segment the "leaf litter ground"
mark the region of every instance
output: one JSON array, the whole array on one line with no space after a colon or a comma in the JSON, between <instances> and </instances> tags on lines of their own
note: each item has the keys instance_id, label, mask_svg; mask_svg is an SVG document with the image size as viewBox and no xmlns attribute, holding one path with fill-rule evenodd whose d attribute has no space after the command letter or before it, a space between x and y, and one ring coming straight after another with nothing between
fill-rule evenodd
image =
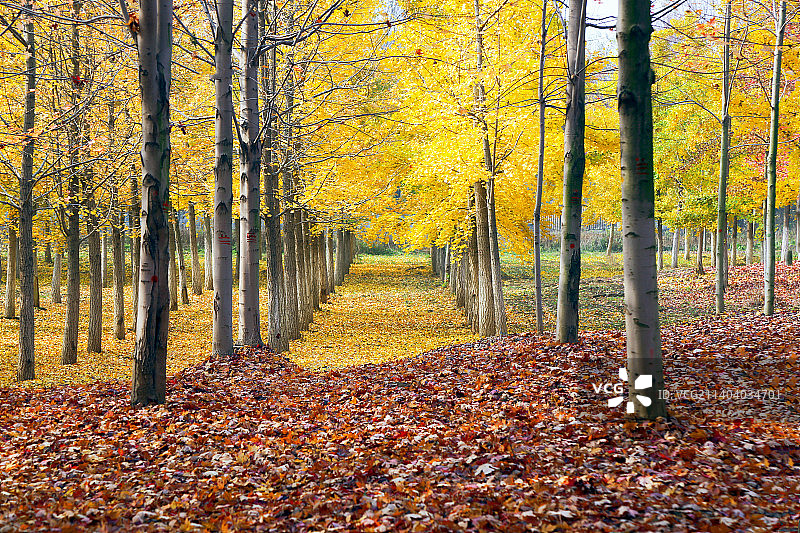
<instances>
[{"instance_id":1,"label":"leaf litter ground","mask_svg":"<svg viewBox=\"0 0 800 533\"><path fill-rule=\"evenodd\" d=\"M0 531L453 531L796 531L800 517L800 392L797 387L800 317L784 310L775 316L739 315L666 327L663 334L671 419L667 422L641 424L626 420L621 410L607 407L608 394L597 386L613 382L624 361L623 333L613 331L589 332L574 346L555 344L550 336L523 335L456 345L398 361L313 372L265 351L244 351L228 359L209 359L170 377L167 406L132 409L125 383L112 382L37 390L13 388L0 389ZM783 301L790 301L791 280L780 288ZM797 270L780 273L796 281Z\"/></svg>"}]
</instances>

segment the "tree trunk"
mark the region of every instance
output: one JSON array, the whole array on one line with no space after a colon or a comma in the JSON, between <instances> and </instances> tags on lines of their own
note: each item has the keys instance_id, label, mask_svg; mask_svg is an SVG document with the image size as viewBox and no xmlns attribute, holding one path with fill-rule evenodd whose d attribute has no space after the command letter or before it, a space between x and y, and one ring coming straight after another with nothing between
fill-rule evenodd
<instances>
[{"instance_id":1,"label":"tree trunk","mask_svg":"<svg viewBox=\"0 0 800 533\"><path fill-rule=\"evenodd\" d=\"M704 274L703 257L704 248L705 240L705 228L701 228L698 234L698 239L696 259L696 267L695 271L698 276Z\"/></svg>"},{"instance_id":2,"label":"tree trunk","mask_svg":"<svg viewBox=\"0 0 800 533\"><path fill-rule=\"evenodd\" d=\"M730 267L735 267L737 262L738 242L738 218L734 215L732 227L732 239L731 250Z\"/></svg>"},{"instance_id":3,"label":"tree trunk","mask_svg":"<svg viewBox=\"0 0 800 533\"><path fill-rule=\"evenodd\" d=\"M770 138L767 162L767 186L766 209L765 242L764 271L764 314L768 316L774 314L775 260L775 217L777 158L779 119L779 108L781 93L781 67L782 51L786 21L786 0L782 0L776 28L777 37L774 52L774 63L773 70L770 133Z\"/></svg>"},{"instance_id":4,"label":"tree trunk","mask_svg":"<svg viewBox=\"0 0 800 533\"><path fill-rule=\"evenodd\" d=\"M570 0L567 47L567 62L568 76L566 90L567 109L564 129L563 206L561 222L560 268L558 294L556 336L559 342L573 343L578 341L579 312L579 291L581 267L580 239L581 235L582 191L585 163L584 136L585 116L585 34L586 0Z\"/></svg>"},{"instance_id":5,"label":"tree trunk","mask_svg":"<svg viewBox=\"0 0 800 533\"><path fill-rule=\"evenodd\" d=\"M754 222L748 220L747 224L746 247L746 258L745 256L746 265L749 265L753 263L754 245L754 233L755 235L754 226Z\"/></svg>"},{"instance_id":6,"label":"tree trunk","mask_svg":"<svg viewBox=\"0 0 800 533\"><path fill-rule=\"evenodd\" d=\"M662 219L658 217L657 222L657 230L656 234L657 238L657 270L659 271L663 270L663 253L664 249L663 242L663 230Z\"/></svg>"},{"instance_id":7,"label":"tree trunk","mask_svg":"<svg viewBox=\"0 0 800 533\"><path fill-rule=\"evenodd\" d=\"M296 234L294 226L299 215L292 209L285 211L283 227L284 233L283 237L284 257L284 276L286 303L285 309L286 333L288 337L287 341L298 339L300 335L298 292L298 275L296 253ZM283 191L289 191L293 190L291 171L286 169L283 176Z\"/></svg>"},{"instance_id":8,"label":"tree trunk","mask_svg":"<svg viewBox=\"0 0 800 533\"><path fill-rule=\"evenodd\" d=\"M335 254L334 231L329 225L326 229L326 254L327 256L326 261L328 281L328 292L331 296L335 291Z\"/></svg>"},{"instance_id":9,"label":"tree trunk","mask_svg":"<svg viewBox=\"0 0 800 533\"><path fill-rule=\"evenodd\" d=\"M345 256L346 252L345 247L345 238L343 229L338 229L336 233L336 246L335 277L336 285L342 285L345 275Z\"/></svg>"},{"instance_id":10,"label":"tree trunk","mask_svg":"<svg viewBox=\"0 0 800 533\"><path fill-rule=\"evenodd\" d=\"M16 230L10 226L8 228L8 248L9 252L8 256L4 312L4 318L16 318L16 302L17 256L19 247Z\"/></svg>"},{"instance_id":11,"label":"tree trunk","mask_svg":"<svg viewBox=\"0 0 800 533\"><path fill-rule=\"evenodd\" d=\"M40 301L39 279L38 260L38 249L34 247L33 252L33 270L34 274L33 279L33 308L41 308Z\"/></svg>"},{"instance_id":12,"label":"tree trunk","mask_svg":"<svg viewBox=\"0 0 800 533\"><path fill-rule=\"evenodd\" d=\"M317 245L317 261L319 272L320 300L320 304L328 302L328 286L329 288L327 261L326 260L326 245L327 241L326 232L322 231L318 236Z\"/></svg>"},{"instance_id":13,"label":"tree trunk","mask_svg":"<svg viewBox=\"0 0 800 533\"><path fill-rule=\"evenodd\" d=\"M711 264L712 268L717 268L717 233L713 232L709 232L710 236L712 252L711 257Z\"/></svg>"},{"instance_id":14,"label":"tree trunk","mask_svg":"<svg viewBox=\"0 0 800 533\"><path fill-rule=\"evenodd\" d=\"M233 279L238 282L240 276L241 256L241 249L240 234L241 222L237 216L232 219L232 234L234 237L234 253L235 269L233 275Z\"/></svg>"},{"instance_id":15,"label":"tree trunk","mask_svg":"<svg viewBox=\"0 0 800 533\"><path fill-rule=\"evenodd\" d=\"M787 254L789 250L789 237L791 229L791 205L786 205L783 209L782 239L781 248L781 261L785 264L787 261Z\"/></svg>"},{"instance_id":16,"label":"tree trunk","mask_svg":"<svg viewBox=\"0 0 800 533\"><path fill-rule=\"evenodd\" d=\"M468 318L472 327L472 332L479 333L479 300L478 296L479 292L479 281L478 276L479 264L477 230L473 215L470 231L470 238L468 248L469 257L468 274L469 309ZM472 202L471 208L474 208L474 196Z\"/></svg>"},{"instance_id":17,"label":"tree trunk","mask_svg":"<svg viewBox=\"0 0 800 533\"><path fill-rule=\"evenodd\" d=\"M124 289L125 280L124 273L125 266L122 252L122 237L120 229L123 223L123 215L118 205L114 205L118 211L117 219L112 227L111 242L112 246L113 266L113 278L114 320L114 335L118 340L122 340L126 339L125 326Z\"/></svg>"},{"instance_id":18,"label":"tree trunk","mask_svg":"<svg viewBox=\"0 0 800 533\"><path fill-rule=\"evenodd\" d=\"M48 243L45 243L44 254L44 261L48 264L52 264L53 262L52 250L52 246L50 242L46 242ZM48 228L48 232L49 234L49 230Z\"/></svg>"},{"instance_id":19,"label":"tree trunk","mask_svg":"<svg viewBox=\"0 0 800 533\"><path fill-rule=\"evenodd\" d=\"M546 50L548 25L547 20L547 1L542 2L541 35L539 54L538 89L539 118L536 198L534 210L534 267L536 316L537 332L543 333L544 329L543 316L541 266L541 212L543 189L543 181L545 150L546 103L545 99L544 74L546 63Z\"/></svg>"},{"instance_id":20,"label":"tree trunk","mask_svg":"<svg viewBox=\"0 0 800 533\"><path fill-rule=\"evenodd\" d=\"M62 266L63 254L59 249L54 256L54 265L52 274L51 289L51 296L53 304L62 303L61 292L61 284Z\"/></svg>"},{"instance_id":21,"label":"tree trunk","mask_svg":"<svg viewBox=\"0 0 800 533\"><path fill-rule=\"evenodd\" d=\"M795 259L800 258L800 192L798 195L795 207Z\"/></svg>"},{"instance_id":22,"label":"tree trunk","mask_svg":"<svg viewBox=\"0 0 800 533\"><path fill-rule=\"evenodd\" d=\"M217 356L226 356L233 353L232 307L233 303L232 222L232 199L233 115L232 86L233 0L217 0L217 16L218 22L214 39L215 47L215 74L214 78L216 105L215 134L215 179L213 241L213 330L212 353Z\"/></svg>"},{"instance_id":23,"label":"tree trunk","mask_svg":"<svg viewBox=\"0 0 800 533\"><path fill-rule=\"evenodd\" d=\"M309 265L307 264L306 221L306 214L304 209L299 209L296 214L295 237L298 284L298 317L301 331L306 330L311 322L311 310L309 280Z\"/></svg>"},{"instance_id":24,"label":"tree trunk","mask_svg":"<svg viewBox=\"0 0 800 533\"><path fill-rule=\"evenodd\" d=\"M80 120L74 120L68 125L67 136L69 162L72 169L68 179L68 198L65 210L67 214L66 235L67 277L65 323L61 360L62 364L77 364L77 347L78 341L80 290L79 250L80 240L80 185L81 163L79 155L82 134ZM72 26L71 37L71 52L72 76L82 77L79 24L75 22ZM80 87L73 84L69 97L70 104L77 107L81 101ZM82 2L76 0L72 6L75 19L79 18Z\"/></svg>"},{"instance_id":25,"label":"tree trunk","mask_svg":"<svg viewBox=\"0 0 800 533\"><path fill-rule=\"evenodd\" d=\"M78 323L79 319L80 285L79 254L79 215L77 178L74 174L70 179L70 205L68 209L67 232L66 238L67 272L65 323L61 360L62 364L77 364Z\"/></svg>"},{"instance_id":26,"label":"tree trunk","mask_svg":"<svg viewBox=\"0 0 800 533\"><path fill-rule=\"evenodd\" d=\"M129 215L131 223L131 247L130 256L133 267L131 272L132 294L132 315L131 319L135 338L137 330L140 274L141 234L140 218L137 214L141 207L141 201L139 196L140 190L140 186L135 177L131 177L131 189L132 204L130 208ZM124 264L124 251L123 249L123 266Z\"/></svg>"},{"instance_id":27,"label":"tree trunk","mask_svg":"<svg viewBox=\"0 0 800 533\"><path fill-rule=\"evenodd\" d=\"M690 226L685 228L684 251L684 260L688 262L691 258L692 235Z\"/></svg>"},{"instance_id":28,"label":"tree trunk","mask_svg":"<svg viewBox=\"0 0 800 533\"><path fill-rule=\"evenodd\" d=\"M169 270L168 274L170 301L170 311L178 310L178 286L179 280L176 245L175 230L175 224L170 213L167 213L168 221L168 229L169 233L168 237L169 251Z\"/></svg>"},{"instance_id":29,"label":"tree trunk","mask_svg":"<svg viewBox=\"0 0 800 533\"><path fill-rule=\"evenodd\" d=\"M103 295L101 255L101 241L100 230L96 217L90 214L87 218L87 229L89 276L89 319L87 331L87 352L92 353L102 353L102 327ZM94 207L94 200L90 197L89 211Z\"/></svg>"},{"instance_id":30,"label":"tree trunk","mask_svg":"<svg viewBox=\"0 0 800 533\"><path fill-rule=\"evenodd\" d=\"M178 259L179 275L181 298L182 305L189 305L190 301L188 295L187 278L186 274L185 257L178 213L173 210L174 226L176 244L176 248Z\"/></svg>"},{"instance_id":31,"label":"tree trunk","mask_svg":"<svg viewBox=\"0 0 800 533\"><path fill-rule=\"evenodd\" d=\"M102 287L105 288L109 286L110 282L110 277L108 274L108 257L109 239L107 234L103 233L101 241L101 279Z\"/></svg>"},{"instance_id":32,"label":"tree trunk","mask_svg":"<svg viewBox=\"0 0 800 533\"><path fill-rule=\"evenodd\" d=\"M607 257L611 257L612 253L613 244L615 228L615 223L612 222L612 223L609 229L609 235L607 245L606 255Z\"/></svg>"},{"instance_id":33,"label":"tree trunk","mask_svg":"<svg viewBox=\"0 0 800 533\"><path fill-rule=\"evenodd\" d=\"M33 18L28 16L25 23L26 57L26 83L24 129L26 136L22 151L21 172L19 176L20 203L19 220L20 239L19 258L21 263L20 286L19 356L17 374L17 381L35 379L34 332L34 306L38 306L38 286L35 281L37 276L35 262L33 236L33 219L35 211L33 192L34 185L33 168L33 160L36 136L27 134L35 127L36 59L35 38ZM33 10L32 1L26 1L26 8ZM12 283L11 300L15 297Z\"/></svg>"},{"instance_id":34,"label":"tree trunk","mask_svg":"<svg viewBox=\"0 0 800 533\"><path fill-rule=\"evenodd\" d=\"M142 141L141 156L143 175L141 194L140 226L141 230L139 290L139 301L134 358L131 402L135 405L145 405L164 402L166 395L166 368L170 297L168 285L169 241L168 211L169 205L169 176L171 149L170 134L171 129L169 104L171 80L172 46L172 2L168 0L141 0L139 16L140 32L136 35L139 54L139 81L142 104Z\"/></svg>"},{"instance_id":35,"label":"tree trunk","mask_svg":"<svg viewBox=\"0 0 800 533\"><path fill-rule=\"evenodd\" d=\"M671 254L671 268L678 268L678 260L680 244L680 237L681 231L680 227L675 227L673 235L673 240Z\"/></svg>"},{"instance_id":36,"label":"tree trunk","mask_svg":"<svg viewBox=\"0 0 800 533\"><path fill-rule=\"evenodd\" d=\"M196 223L196 216L194 204L190 202L188 206L188 216L189 230L190 246L192 258L192 265L191 269L192 277L192 292L196 295L201 295L203 291L203 281L201 276L198 245Z\"/></svg>"},{"instance_id":37,"label":"tree trunk","mask_svg":"<svg viewBox=\"0 0 800 533\"><path fill-rule=\"evenodd\" d=\"M248 346L261 346L263 342L261 336L259 279L260 218L261 140L259 121L258 47L259 43L258 12L258 0L247 0L242 2L241 46L242 60L240 82L240 117L241 131L240 150L240 208L239 241L241 248L239 255L241 261L239 283L239 343Z\"/></svg>"},{"instance_id":38,"label":"tree trunk","mask_svg":"<svg viewBox=\"0 0 800 533\"><path fill-rule=\"evenodd\" d=\"M619 52L618 105L620 124L621 167L623 176L622 195L622 221L627 363L629 388L628 413L651 420L668 415L663 397L664 381L662 362L656 260L655 256L653 138L651 86L655 78L650 66L649 42L652 31L649 0L628 0L620 3L617 27L617 39ZM641 376L650 376L651 385L639 383Z\"/></svg>"},{"instance_id":39,"label":"tree trunk","mask_svg":"<svg viewBox=\"0 0 800 533\"><path fill-rule=\"evenodd\" d=\"M725 312L725 303L724 298L727 285L727 266L726 262L727 252L727 186L729 171L730 132L731 117L729 113L731 84L730 79L730 48L732 0L728 0L726 4L723 49L722 107L720 166L717 201L717 229L715 243L715 266L717 267L715 279L716 313L721 314Z\"/></svg>"},{"instance_id":40,"label":"tree trunk","mask_svg":"<svg viewBox=\"0 0 800 533\"><path fill-rule=\"evenodd\" d=\"M434 277L438 276L439 269L438 264L438 252L437 254L438 249L436 245L431 245L430 250L431 267L432 273Z\"/></svg>"},{"instance_id":41,"label":"tree trunk","mask_svg":"<svg viewBox=\"0 0 800 533\"><path fill-rule=\"evenodd\" d=\"M213 290L213 268L212 264L213 260L213 247L212 243L213 237L211 227L211 219L208 214L204 214L203 218L204 240L204 279L203 283L205 290Z\"/></svg>"},{"instance_id":42,"label":"tree trunk","mask_svg":"<svg viewBox=\"0 0 800 533\"><path fill-rule=\"evenodd\" d=\"M494 301L494 314L496 331L496 335L507 335L507 318L503 292L501 263L500 259L495 204L495 182L494 178L490 178L488 192L488 202L487 206L488 210L489 234L490 243L492 278L492 286ZM448 258L445 263L446 268L449 263L449 246L448 244L447 254Z\"/></svg>"},{"instance_id":43,"label":"tree trunk","mask_svg":"<svg viewBox=\"0 0 800 533\"><path fill-rule=\"evenodd\" d=\"M34 327L34 306L39 306L36 261L33 238L33 219L35 211L33 192L34 185L33 168L33 160L36 136L26 134L35 128L36 57L34 25L32 17L28 17L25 23L26 57L26 83L24 129L26 136L22 151L21 172L19 176L20 199L19 225L20 235L20 259L21 265L20 288L19 355L17 374L17 381L35 380ZM33 10L33 1L26 1L26 8Z\"/></svg>"},{"instance_id":44,"label":"tree trunk","mask_svg":"<svg viewBox=\"0 0 800 533\"><path fill-rule=\"evenodd\" d=\"M478 334L482 337L493 336L496 332L496 326L494 312L494 299L492 283L491 253L488 226L488 215L486 191L483 181L479 181L474 184L477 242L477 251L478 261L477 270L478 292Z\"/></svg>"}]
</instances>

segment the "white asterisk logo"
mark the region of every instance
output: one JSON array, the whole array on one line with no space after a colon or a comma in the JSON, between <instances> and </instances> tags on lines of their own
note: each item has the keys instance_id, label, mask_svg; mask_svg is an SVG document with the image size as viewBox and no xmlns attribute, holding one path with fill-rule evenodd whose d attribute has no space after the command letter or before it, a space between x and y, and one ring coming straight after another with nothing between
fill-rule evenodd
<instances>
[{"instance_id":1,"label":"white asterisk logo","mask_svg":"<svg viewBox=\"0 0 800 533\"><path fill-rule=\"evenodd\" d=\"M634 381L634 391L642 391L652 387L652 375L641 375ZM608 400L608 407L617 407L626 399L622 395ZM637 394L635 397L641 404L647 407L651 405L652 401L649 397ZM628 374L625 368L619 368L619 378L624 382L628 382ZM628 401L626 411L629 414L634 413L634 404L632 401Z\"/></svg>"}]
</instances>

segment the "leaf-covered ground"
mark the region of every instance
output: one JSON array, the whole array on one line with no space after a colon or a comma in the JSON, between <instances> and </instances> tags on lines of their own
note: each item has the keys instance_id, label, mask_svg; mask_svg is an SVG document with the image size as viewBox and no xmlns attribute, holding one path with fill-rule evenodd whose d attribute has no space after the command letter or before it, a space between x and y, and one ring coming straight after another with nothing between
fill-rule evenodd
<instances>
[{"instance_id":1,"label":"leaf-covered ground","mask_svg":"<svg viewBox=\"0 0 800 533\"><path fill-rule=\"evenodd\" d=\"M430 274L429 261L424 255L405 256L365 256L352 268L344 286L338 288L333 301L317 313L311 331L303 333L303 340L292 343L291 357L302 365L311 368L333 368L370 362L375 363L414 355L433 348L474 339L468 326L446 291L436 290L437 282ZM120 341L113 336L112 288L104 289L102 354L86 353L86 331L88 324L88 285L83 284L79 329L78 364L60 365L66 303L52 304L48 280L51 271L43 264L40 275L42 309L36 309L36 379L20 385L15 382L18 356L18 319L0 319L0 384L33 388L63 384L78 384L101 380L130 380L133 336L131 325L131 287L125 287L127 339ZM168 355L168 373L172 374L202 361L210 354L212 293L206 290L201 296L189 294L191 304L172 311ZM268 300L266 281L262 279L261 312L266 317ZM237 327L238 302L234 297L234 333Z\"/></svg>"},{"instance_id":2,"label":"leaf-covered ground","mask_svg":"<svg viewBox=\"0 0 800 533\"><path fill-rule=\"evenodd\" d=\"M303 333L302 339L291 343L289 358L304 367L317 370L336 368L358 364L386 362L416 355L431 349L474 339L462 312L456 309L453 298L431 275L426 256L408 255L404 256L364 256L359 263L353 265L344 285L340 287L329 305L323 305L323 312L316 315L309 331Z\"/></svg>"},{"instance_id":3,"label":"leaf-covered ground","mask_svg":"<svg viewBox=\"0 0 800 533\"><path fill-rule=\"evenodd\" d=\"M170 378L167 406L136 409L129 407L127 386L115 383L33 390L4 388L0 397L0 531L583 531L588 532L653 531L759 532L796 531L800 517L800 418L797 385L800 319L792 312L768 318L750 315L670 327L664 333L667 382L670 391L691 390L708 397L671 400L669 422L644 424L626 422L620 410L607 407L608 395L595 386L614 381L624 358L621 332L587 333L576 346L554 344L548 336L523 335L498 341L464 344L389 363L314 373L266 352L244 352L230 359L205 361Z\"/></svg>"}]
</instances>

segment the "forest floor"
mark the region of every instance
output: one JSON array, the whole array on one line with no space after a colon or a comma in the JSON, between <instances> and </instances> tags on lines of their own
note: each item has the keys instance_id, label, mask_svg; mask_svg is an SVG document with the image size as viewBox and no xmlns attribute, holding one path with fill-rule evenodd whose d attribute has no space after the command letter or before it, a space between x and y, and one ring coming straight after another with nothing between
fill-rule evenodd
<instances>
[{"instance_id":1,"label":"forest floor","mask_svg":"<svg viewBox=\"0 0 800 533\"><path fill-rule=\"evenodd\" d=\"M378 363L415 355L431 349L474 339L462 314L453 306L453 298L430 273L429 260L425 255L363 255L353 267L345 283L315 317L311 329L291 345L290 359L304 367L319 370L368 363ZM18 320L0 318L0 384L33 388L63 384L76 384L117 379L129 381L133 345L130 286L125 286L126 340L117 340L113 335L112 288L104 288L102 354L87 354L85 333L88 322L88 279L82 283L78 364L60 365L66 304L53 304L49 284L52 266L40 265L41 308L36 310L36 379L20 385L15 383L18 348ZM624 329L621 254L587 253L583 255L580 328L588 331ZM190 303L172 312L168 356L169 375L203 361L210 354L212 292L206 291L197 297L189 292ZM678 269L665 269L659 275L661 318L663 324L684 323L714 313L714 270L698 277L685 265ZM503 256L503 275L511 334L535 330L535 287L531 265L515 258ZM731 276L727 300L729 313L753 312L762 308L762 266L736 266ZM778 264L776 310L800 310L800 267ZM557 253L544 253L542 262L545 327L546 332L554 329L558 272ZM262 316L266 316L268 299L266 289L262 288ZM234 298L234 335L237 327L238 304Z\"/></svg>"},{"instance_id":2,"label":"forest floor","mask_svg":"<svg viewBox=\"0 0 800 533\"><path fill-rule=\"evenodd\" d=\"M692 308L662 330L670 420L638 424L607 404L624 363L624 333L618 329L584 331L577 345L558 345L549 333L476 340L421 257L364 257L303 339L293 344L292 360L262 351L243 350L228 359L207 358L202 337L190 340L190 353L172 353L167 405L137 409L130 407L127 375L95 374L93 383L76 384L85 374L47 388L0 387L0 531L328 531L755 532L797 531L800 524L800 393L798 386L800 267L778 266L778 314L767 318L751 310L759 304L760 266L738 267L731 276L730 309L751 311L721 317L697 317L712 302L713 276L696 277L687 270L669 272L661 286L665 313ZM612 323L619 310L612 297L585 297L587 324ZM590 259L584 272L589 287L595 278L616 280L613 263ZM509 293L528 290L531 281L510 266ZM531 319L512 303L512 325ZM188 306L177 313L176 328L195 311ZM381 345L380 330L391 327L394 340Z\"/></svg>"}]
</instances>

